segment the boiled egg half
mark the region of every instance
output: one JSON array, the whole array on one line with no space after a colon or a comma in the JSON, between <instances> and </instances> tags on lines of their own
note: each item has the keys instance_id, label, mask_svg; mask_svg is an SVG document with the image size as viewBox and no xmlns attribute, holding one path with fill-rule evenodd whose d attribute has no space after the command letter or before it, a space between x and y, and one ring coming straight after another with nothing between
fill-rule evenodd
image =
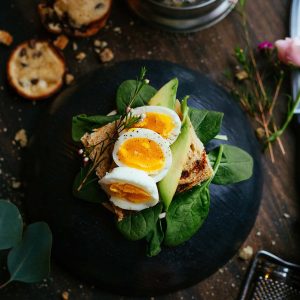
<instances>
[{"instance_id":1,"label":"boiled egg half","mask_svg":"<svg viewBox=\"0 0 300 300\"><path fill-rule=\"evenodd\" d=\"M157 182L161 180L167 173L172 163L172 154L168 142L157 133L151 130L142 128L143 129L133 128L119 136L119 137L114 146L113 153L113 159L118 166L123 167L129 167L144 171Z\"/></svg>"},{"instance_id":2,"label":"boiled egg half","mask_svg":"<svg viewBox=\"0 0 300 300\"><path fill-rule=\"evenodd\" d=\"M104 191L110 196L110 200L114 205L127 210L132 210L139 211L153 206L157 204L159 200L159 196L156 184L154 180L147 173L143 171L127 167L115 167L111 172L106 174L99 182Z\"/></svg>"},{"instance_id":3,"label":"boiled egg half","mask_svg":"<svg viewBox=\"0 0 300 300\"><path fill-rule=\"evenodd\" d=\"M132 110L133 115L142 115L142 120L133 125L134 128L144 128L152 130L159 134L171 144L175 141L180 133L181 125L181 121L179 117L176 112L168 108L159 106L141 106L143 107L138 107Z\"/></svg>"}]
</instances>

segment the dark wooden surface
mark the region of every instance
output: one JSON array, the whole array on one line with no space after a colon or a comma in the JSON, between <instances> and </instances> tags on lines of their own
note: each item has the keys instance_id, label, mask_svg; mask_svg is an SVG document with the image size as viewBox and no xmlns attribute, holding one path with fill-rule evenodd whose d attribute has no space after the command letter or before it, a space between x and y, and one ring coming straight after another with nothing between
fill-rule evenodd
<instances>
[{"instance_id":1,"label":"dark wooden surface","mask_svg":"<svg viewBox=\"0 0 300 300\"><path fill-rule=\"evenodd\" d=\"M98 34L99 39L107 41L115 56L115 61L140 58L166 59L203 72L215 80L222 82L223 72L232 63L232 48L242 42L241 32L238 15L233 13L220 23L213 27L204 31L192 34L180 34L167 33L150 27L133 16L123 2L115 0L109 27ZM300 263L300 217L298 157L299 149L299 125L288 130L283 138L287 154L283 158L277 148L275 152L277 163L273 165L267 156L263 156L263 163L265 182L262 203L256 223L244 245L251 245L255 252L262 248L291 261ZM21 149L12 142L17 129L25 128L29 136L33 133L41 112L49 106L51 100L34 104L14 96L5 84L5 60L10 50L1 47L1 78L0 105L0 197L10 199L22 209L24 200L24 185L19 189L12 189L12 180L22 181L22 160L26 149ZM60 299L62 291L70 291L70 299L130 299L104 292L76 280L53 262L51 277L40 284L28 285L15 283L0 292L0 298L5 300L16 299L24 300L31 299ZM209 278L194 287L169 295L154 298L156 299L236 299L245 277L249 262L243 262L236 256L221 269ZM286 0L251 0L248 4L253 45L262 40L275 40L288 35L288 22L290 3ZM102 65L92 50L93 39L78 42L79 50L83 49L88 54L87 61L75 63L75 53L70 47L65 51L68 61L71 66L70 70L76 77ZM16 34L16 44L25 38ZM0 279L5 275L5 270L1 266ZM121 27L122 33L115 32L114 27ZM4 267L4 257L0 257L0 264ZM0 27L4 28L3 20L0 20ZM287 218L283 215L287 214L291 217Z\"/></svg>"}]
</instances>

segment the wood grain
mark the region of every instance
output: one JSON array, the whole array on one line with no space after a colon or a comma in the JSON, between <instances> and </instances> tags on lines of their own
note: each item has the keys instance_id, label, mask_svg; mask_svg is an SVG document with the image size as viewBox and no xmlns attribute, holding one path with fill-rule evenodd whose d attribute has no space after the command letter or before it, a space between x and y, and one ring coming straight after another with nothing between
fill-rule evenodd
<instances>
[{"instance_id":1,"label":"wood grain","mask_svg":"<svg viewBox=\"0 0 300 300\"><path fill-rule=\"evenodd\" d=\"M220 23L204 31L190 34L174 34L155 29L137 19L129 10L123 1L115 1L108 28L99 33L97 38L106 41L115 54L115 61L119 61L137 58L152 58L172 61L202 72L220 82L224 82L223 73L232 63L232 54L234 46L242 44L241 28L238 14L234 12ZM287 131L283 138L287 154L282 156L279 149L275 148L276 164L272 164L267 155L263 156L263 162L265 182L262 203L256 223L244 245L251 245L255 251L262 249L268 250L286 259L300 263L300 229L299 218L300 214L299 195L299 159L297 155L299 151L299 124ZM25 128L30 136L34 130L41 112L49 106L50 100L34 105L13 95L5 84L4 62L10 50L1 50L1 80L4 91L0 90L0 197L8 198L22 207L24 188L15 190L10 186L13 179L22 180L21 168L24 151L12 143L16 131L21 128ZM60 299L61 292L70 289L70 299L84 299L88 300L105 299L131 299L106 293L77 281L53 262L51 278L40 284L34 285L13 284L0 293L1 299L18 299L22 300L33 299ZM159 300L184 299L236 299L243 282L249 262L243 262L236 255L218 272L196 286L176 293L154 298ZM290 2L286 0L253 0L248 2L247 9L250 17L251 35L254 47L259 41L268 40L272 41L286 36L288 32L288 22ZM92 48L93 39L75 41L80 49L75 53L69 45L65 52L70 67L70 71L76 78L102 65ZM81 63L76 62L75 55L81 50L87 52L87 60ZM115 27L121 27L122 34L114 32ZM25 38L19 35L15 42L20 42ZM1 268L0 278L3 278L5 271ZM4 29L4 21L0 19L0 26ZM288 213L289 219L283 215ZM0 258L4 265L4 258Z\"/></svg>"}]
</instances>

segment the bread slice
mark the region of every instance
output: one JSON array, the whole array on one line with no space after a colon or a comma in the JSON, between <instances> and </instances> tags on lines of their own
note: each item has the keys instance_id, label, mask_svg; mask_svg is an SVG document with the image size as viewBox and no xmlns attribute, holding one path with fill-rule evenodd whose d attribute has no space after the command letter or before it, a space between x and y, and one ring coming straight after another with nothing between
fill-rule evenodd
<instances>
[{"instance_id":1,"label":"bread slice","mask_svg":"<svg viewBox=\"0 0 300 300\"><path fill-rule=\"evenodd\" d=\"M69 35L79 37L87 37L95 34L103 27L104 27L109 16L111 8L112 0L55 0L54 2L45 4L43 3L38 5L38 9L42 22L49 32L57 34L64 32Z\"/></svg>"},{"instance_id":2,"label":"bread slice","mask_svg":"<svg viewBox=\"0 0 300 300\"><path fill-rule=\"evenodd\" d=\"M49 97L58 91L62 87L63 83L64 75L66 71L66 66L64 58L58 50L47 41L41 40L29 40L17 46L11 54L7 64L7 72L8 80L12 87L22 96L32 100L36 100Z\"/></svg>"},{"instance_id":3,"label":"bread slice","mask_svg":"<svg viewBox=\"0 0 300 300\"><path fill-rule=\"evenodd\" d=\"M213 170L210 163L203 144L197 136L192 125L191 128L191 143L189 151L186 160L176 192L180 193L190 189L196 185L209 179L213 174Z\"/></svg>"}]
</instances>

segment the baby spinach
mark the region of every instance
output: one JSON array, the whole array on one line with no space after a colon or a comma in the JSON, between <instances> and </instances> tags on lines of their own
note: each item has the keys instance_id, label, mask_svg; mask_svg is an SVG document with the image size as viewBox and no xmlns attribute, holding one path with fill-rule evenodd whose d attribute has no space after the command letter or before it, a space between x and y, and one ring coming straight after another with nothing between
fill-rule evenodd
<instances>
[{"instance_id":1,"label":"baby spinach","mask_svg":"<svg viewBox=\"0 0 300 300\"><path fill-rule=\"evenodd\" d=\"M121 117L117 115L109 116L104 116L100 115L88 116L86 114L83 114L75 116L72 119L72 139L77 142L80 141L81 137L87 132L92 132L93 129L98 128L114 121L120 118Z\"/></svg>"},{"instance_id":2,"label":"baby spinach","mask_svg":"<svg viewBox=\"0 0 300 300\"><path fill-rule=\"evenodd\" d=\"M143 84L139 91L137 92L136 90L138 81L134 80L127 80L123 82L122 82L117 91L116 100L117 109L120 114L124 114L126 111L126 109L131 102L134 97L134 101L131 106L132 107L137 107L146 105L150 99L154 96L157 91L155 88L147 84Z\"/></svg>"},{"instance_id":3,"label":"baby spinach","mask_svg":"<svg viewBox=\"0 0 300 300\"><path fill-rule=\"evenodd\" d=\"M145 238L150 232L154 230L160 214L162 210L162 204L159 203L155 206L126 216L123 220L117 222L117 228L127 239L135 241Z\"/></svg>"},{"instance_id":4,"label":"baby spinach","mask_svg":"<svg viewBox=\"0 0 300 300\"><path fill-rule=\"evenodd\" d=\"M90 166L84 166L86 167L82 167L75 178L73 185L73 195L78 198L86 201L96 203L100 203L107 199L104 197L104 193L101 188L98 182L99 179L95 173L95 172L92 173L87 180L80 190L78 192L78 188L83 181L87 174Z\"/></svg>"},{"instance_id":5,"label":"baby spinach","mask_svg":"<svg viewBox=\"0 0 300 300\"><path fill-rule=\"evenodd\" d=\"M248 153L241 149L237 147L230 145L223 145L224 148L219 168L217 173L216 173L212 182L215 184L223 185L236 183L245 180L249 179L252 175L253 171L253 159ZM218 148L209 153L209 158L212 163L216 161L218 153Z\"/></svg>"},{"instance_id":6,"label":"baby spinach","mask_svg":"<svg viewBox=\"0 0 300 300\"><path fill-rule=\"evenodd\" d=\"M151 257L154 256L158 255L161 250L161 244L164 238L164 233L162 227L161 220L158 219L158 220L154 229L146 236L147 246L147 256Z\"/></svg>"},{"instance_id":7,"label":"baby spinach","mask_svg":"<svg viewBox=\"0 0 300 300\"><path fill-rule=\"evenodd\" d=\"M189 111L189 117L197 135L203 143L205 145L217 135L220 131L223 117L223 113L213 111L194 109L196 108L190 108Z\"/></svg>"},{"instance_id":8,"label":"baby spinach","mask_svg":"<svg viewBox=\"0 0 300 300\"><path fill-rule=\"evenodd\" d=\"M167 226L164 242L167 246L176 246L183 243L191 238L200 228L208 214L210 203L210 199L209 186L212 180L212 178L202 184L194 187L186 192L178 194L175 196L170 206L166 216ZM223 150L223 146L221 144L214 167L214 172L217 172L221 159Z\"/></svg>"}]
</instances>

